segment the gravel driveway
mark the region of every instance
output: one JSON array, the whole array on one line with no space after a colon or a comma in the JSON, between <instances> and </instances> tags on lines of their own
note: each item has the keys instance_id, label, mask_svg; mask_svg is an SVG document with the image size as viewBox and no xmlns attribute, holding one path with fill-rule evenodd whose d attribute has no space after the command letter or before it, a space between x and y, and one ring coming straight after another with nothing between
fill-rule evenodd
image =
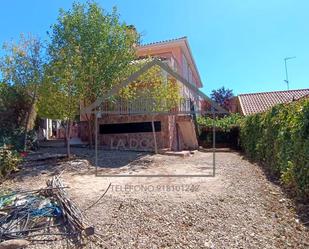
<instances>
[{"instance_id":1,"label":"gravel driveway","mask_svg":"<svg viewBox=\"0 0 309 249\"><path fill-rule=\"evenodd\" d=\"M93 207L85 212L89 222L94 225L102 240L100 243L102 248L296 248L309 248L309 231L299 220L295 211L294 204L284 195L279 187L268 180L259 167L245 160L238 153L217 153L217 173L215 177L174 178L126 177L109 178L105 177L95 177L93 167L84 159L76 159L72 161L51 164L35 165L36 169L28 167L13 180L5 182L5 186L28 188L36 188L45 185L45 181L53 174L65 169L63 176L64 181L70 186L69 192L72 197L84 210L99 197L111 182L111 187L103 199ZM129 152L105 152L100 153L102 165L98 173L109 174L190 174L211 173L212 157L211 153L198 152L191 157L183 158L173 156L153 155ZM28 248L61 248L67 245L62 241L41 245L33 245ZM92 155L84 149L74 149L75 153L89 159ZM86 248L97 248L98 244L87 244Z\"/></svg>"}]
</instances>

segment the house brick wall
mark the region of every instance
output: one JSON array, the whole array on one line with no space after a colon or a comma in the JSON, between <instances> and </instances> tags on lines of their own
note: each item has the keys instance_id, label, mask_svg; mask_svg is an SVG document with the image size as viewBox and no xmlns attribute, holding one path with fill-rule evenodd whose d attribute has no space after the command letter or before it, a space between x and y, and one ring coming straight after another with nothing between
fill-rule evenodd
<instances>
[{"instance_id":1,"label":"house brick wall","mask_svg":"<svg viewBox=\"0 0 309 249\"><path fill-rule=\"evenodd\" d=\"M158 149L166 149L175 151L180 150L193 149L188 147L184 140L183 135L180 131L178 126L178 122L193 122L190 115L154 115L156 116L148 115L109 115L98 119L98 130L101 124L121 124L139 122L151 122L152 120L161 122L161 132L155 132L156 136L157 144ZM98 142L99 146L106 149L123 150L148 151L154 151L154 140L152 132L125 133L125 134L115 132L114 134L98 134ZM79 134L82 141L88 142L88 122L80 122L79 126L80 130Z\"/></svg>"},{"instance_id":2,"label":"house brick wall","mask_svg":"<svg viewBox=\"0 0 309 249\"><path fill-rule=\"evenodd\" d=\"M98 139L100 145L106 148L123 150L127 150L154 151L154 140L152 132L138 132L140 133L116 134L98 134ZM152 122L152 115L136 115L132 116L124 115L111 115L98 119L98 125L103 124L119 124L123 123L146 122ZM154 121L161 121L161 132L155 132L156 136L157 145L158 149L170 148L170 142L168 116L162 115L155 115L153 118Z\"/></svg>"},{"instance_id":3,"label":"house brick wall","mask_svg":"<svg viewBox=\"0 0 309 249\"><path fill-rule=\"evenodd\" d=\"M154 151L154 141L152 132L140 132L138 133L112 134L102 134L98 133L98 139L99 145L105 148L114 149L125 150L150 151ZM155 132L156 136L157 144L158 149L171 148L171 139L174 137L169 134L173 129L173 123L169 122L169 115L155 115L152 119L152 115L136 115L132 116L124 115L110 115L98 119L98 129L100 126L100 124L119 124L123 123L146 122L151 122L152 120L161 122L161 132ZM80 122L81 132L80 137L82 141L88 141L88 122Z\"/></svg>"},{"instance_id":4,"label":"house brick wall","mask_svg":"<svg viewBox=\"0 0 309 249\"><path fill-rule=\"evenodd\" d=\"M180 150L187 149L182 137L181 132L177 131L177 121L187 121L192 122L191 117L187 115L180 116L174 115L155 115L153 118L152 115L136 115L132 116L124 115L110 115L98 119L98 127L102 124L119 124L123 123L146 122L151 122L152 120L161 122L161 132L155 132L156 136L157 144L158 149ZM137 132L139 133L111 134L98 134L98 140L99 146L107 149L124 150L147 151L154 151L154 140L152 132ZM82 141L88 141L88 126L87 122L80 122L80 137Z\"/></svg>"}]
</instances>

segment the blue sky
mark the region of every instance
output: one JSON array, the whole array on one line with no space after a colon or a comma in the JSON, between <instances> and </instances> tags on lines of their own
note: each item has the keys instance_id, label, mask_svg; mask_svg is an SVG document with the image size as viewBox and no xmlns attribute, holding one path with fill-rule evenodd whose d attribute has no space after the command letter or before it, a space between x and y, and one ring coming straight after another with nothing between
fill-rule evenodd
<instances>
[{"instance_id":1,"label":"blue sky","mask_svg":"<svg viewBox=\"0 0 309 249\"><path fill-rule=\"evenodd\" d=\"M134 24L143 35L143 42L150 42L179 37L187 36L204 85L203 91L209 94L214 89L223 86L233 89L235 94L254 92L280 90L286 90L284 64L283 58L289 56L296 56L297 58L288 62L290 89L309 88L309 0L173 0L98 0L97 2L109 12L113 6L117 6L122 19L128 24ZM59 8L69 9L73 1L53 0L9 0L1 2L0 15L0 43L13 39L17 39L20 33L31 33L46 39L46 32L56 20Z\"/></svg>"}]
</instances>

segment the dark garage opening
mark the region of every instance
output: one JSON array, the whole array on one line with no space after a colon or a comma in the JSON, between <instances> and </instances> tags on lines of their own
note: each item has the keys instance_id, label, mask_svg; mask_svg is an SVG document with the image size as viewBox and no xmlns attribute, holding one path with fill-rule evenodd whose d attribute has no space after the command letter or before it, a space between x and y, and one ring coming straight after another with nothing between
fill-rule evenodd
<instances>
[{"instance_id":1,"label":"dark garage opening","mask_svg":"<svg viewBox=\"0 0 309 249\"><path fill-rule=\"evenodd\" d=\"M100 134L113 134L132 133L151 132L152 132L152 126L151 122L138 122L136 123L130 123L106 124L102 124L99 126L99 130ZM155 131L160 133L161 129L161 122L159 121L155 121L154 123Z\"/></svg>"}]
</instances>

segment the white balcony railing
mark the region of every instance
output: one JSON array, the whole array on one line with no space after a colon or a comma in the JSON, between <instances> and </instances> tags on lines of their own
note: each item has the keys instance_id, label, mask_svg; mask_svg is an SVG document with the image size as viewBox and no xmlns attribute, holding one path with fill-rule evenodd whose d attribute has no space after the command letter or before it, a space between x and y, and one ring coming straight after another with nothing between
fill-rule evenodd
<instances>
[{"instance_id":1,"label":"white balcony railing","mask_svg":"<svg viewBox=\"0 0 309 249\"><path fill-rule=\"evenodd\" d=\"M190 114L191 113L201 111L196 109L199 105L197 101L193 101L187 98L183 98L178 101L159 101L152 98L138 98L130 100L127 100L119 98L115 98L115 99L102 102L99 108L102 114L109 114L122 115L137 114L170 113Z\"/></svg>"}]
</instances>

